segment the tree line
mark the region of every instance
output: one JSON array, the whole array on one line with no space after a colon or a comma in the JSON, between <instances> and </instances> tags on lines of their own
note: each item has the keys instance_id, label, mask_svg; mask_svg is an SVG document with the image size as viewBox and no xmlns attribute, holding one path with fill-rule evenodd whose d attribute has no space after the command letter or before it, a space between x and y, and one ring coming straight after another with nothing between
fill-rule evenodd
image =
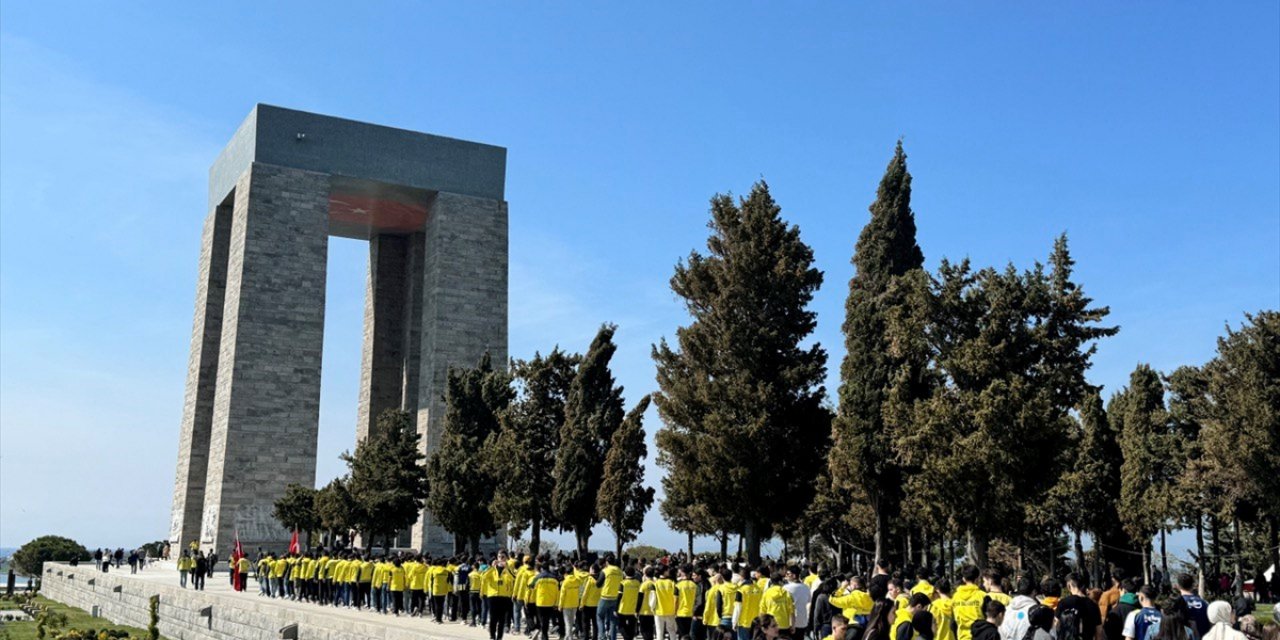
<instances>
[{"instance_id":1,"label":"tree line","mask_svg":"<svg viewBox=\"0 0 1280 640\"><path fill-rule=\"evenodd\" d=\"M425 505L436 523L454 536L456 549L478 551L480 540L502 529L513 535L530 532L530 548L537 553L542 530L574 531L579 551L586 552L592 528L603 522L615 533L619 555L623 545L635 539L654 498L654 490L645 484L643 460L648 455L642 418L651 401L645 395L629 410L610 368L616 325L603 324L584 354L568 353L558 347L527 360L513 360L508 370L496 369L487 353L473 368L452 368L447 377L443 426L431 456L421 453L421 438L409 412L389 410L380 415L370 436L344 457L350 472L319 490L292 484L275 506L275 517L286 527L341 536L358 531L368 546L381 538L385 547L392 547L390 536L416 523Z\"/></svg>"},{"instance_id":2,"label":"tree line","mask_svg":"<svg viewBox=\"0 0 1280 640\"><path fill-rule=\"evenodd\" d=\"M1280 416L1280 314L1269 310L1246 316L1238 330L1228 327L1211 362L1162 374L1144 364L1135 368L1127 386L1107 398L1086 376L1099 341L1119 332L1076 280L1067 235L1058 236L1043 263L986 267L945 259L931 272L919 246L905 151L898 143L854 248L843 332L845 348L834 405L824 386L828 352L812 338L817 316L807 307L824 280L796 226L787 223L764 181L743 197L718 194L711 201L707 247L680 260L669 283L691 319L651 349L659 388L627 411L609 367L615 327L606 323L583 356L554 349L500 371L486 357L475 368L450 371L443 431L429 461L424 456L410 416L392 411L347 460L351 473L317 492L294 486L278 506L280 521L298 523L289 504L314 505L303 529L360 531L383 536L413 524L424 504L462 546L505 527L513 535L527 530L536 551L541 530L573 531L580 551L586 551L592 526L605 521L622 545L636 538L654 493L644 482L644 413L652 399L663 425L656 433L657 463L664 469L662 517L677 532L718 537L723 554L732 535L750 562L759 561L761 542L777 536L805 547L819 541L844 562L864 552L868 558L955 564L958 553L983 568L990 561L1052 569L1064 548L1074 545L1077 564L1085 564L1082 535L1092 537L1094 569L1115 565L1140 574L1153 566L1151 540L1176 527L1197 530L1197 563L1205 569L1207 537L1218 558L1280 562Z\"/></svg>"}]
</instances>

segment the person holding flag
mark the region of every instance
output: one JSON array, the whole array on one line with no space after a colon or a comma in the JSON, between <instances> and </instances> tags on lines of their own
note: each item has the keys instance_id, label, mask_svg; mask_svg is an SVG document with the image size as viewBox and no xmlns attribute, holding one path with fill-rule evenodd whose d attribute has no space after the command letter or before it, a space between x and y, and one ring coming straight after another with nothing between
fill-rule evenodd
<instances>
[{"instance_id":1,"label":"person holding flag","mask_svg":"<svg viewBox=\"0 0 1280 640\"><path fill-rule=\"evenodd\" d=\"M238 534L238 529L235 534L234 548L230 558L231 578L233 589L238 592L243 591L245 586L245 577L249 569L249 562L244 553Z\"/></svg>"}]
</instances>

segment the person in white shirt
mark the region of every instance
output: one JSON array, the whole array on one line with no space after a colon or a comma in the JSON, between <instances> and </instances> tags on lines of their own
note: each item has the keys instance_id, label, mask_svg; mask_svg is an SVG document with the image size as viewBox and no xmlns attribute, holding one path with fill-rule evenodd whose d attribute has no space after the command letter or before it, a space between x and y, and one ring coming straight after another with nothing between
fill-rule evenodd
<instances>
[{"instance_id":1,"label":"person in white shirt","mask_svg":"<svg viewBox=\"0 0 1280 640\"><path fill-rule=\"evenodd\" d=\"M790 627L793 631L793 638L797 639L804 638L809 622L809 608L811 600L811 589L800 580L799 570L797 566L792 565L786 569L784 589L791 595L794 604L793 617Z\"/></svg>"}]
</instances>

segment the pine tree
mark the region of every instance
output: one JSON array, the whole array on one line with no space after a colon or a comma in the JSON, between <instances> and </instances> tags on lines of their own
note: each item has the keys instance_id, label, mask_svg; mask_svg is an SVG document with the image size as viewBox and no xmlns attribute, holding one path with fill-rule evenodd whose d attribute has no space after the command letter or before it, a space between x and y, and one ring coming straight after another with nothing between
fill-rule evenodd
<instances>
[{"instance_id":1,"label":"pine tree","mask_svg":"<svg viewBox=\"0 0 1280 640\"><path fill-rule=\"evenodd\" d=\"M285 529L302 531L309 539L311 531L320 526L320 520L315 505L317 490L311 487L297 484L289 484L286 488L285 495L274 502L273 516Z\"/></svg>"},{"instance_id":2,"label":"pine tree","mask_svg":"<svg viewBox=\"0 0 1280 640\"><path fill-rule=\"evenodd\" d=\"M484 445L488 439L499 432L499 415L506 410L514 395L508 374L493 369L490 357L486 352L475 369L449 369L445 395L446 406L442 432L436 449L428 462L428 476L430 484L427 506L442 527L454 535L458 550L469 541L472 553L478 553L479 538L494 535L497 528L491 512L496 480L486 469Z\"/></svg>"},{"instance_id":3,"label":"pine tree","mask_svg":"<svg viewBox=\"0 0 1280 640\"><path fill-rule=\"evenodd\" d=\"M1205 366L1212 409L1202 433L1206 463L1224 488L1223 511L1238 524L1252 514L1254 520L1268 523L1270 539L1267 544L1270 562L1280 567L1280 494L1280 348L1280 311L1265 311L1247 315L1239 331L1226 327L1226 335L1218 339L1217 355Z\"/></svg>"},{"instance_id":4,"label":"pine tree","mask_svg":"<svg viewBox=\"0 0 1280 640\"><path fill-rule=\"evenodd\" d=\"M647 454L643 424L643 415L650 405L650 396L645 396L626 416L620 427L614 434L606 455L602 481L597 500L597 518L609 524L615 535L617 556L621 558L623 546L635 540L637 534L642 528L645 515L653 503L654 489L644 484L644 460Z\"/></svg>"},{"instance_id":5,"label":"pine tree","mask_svg":"<svg viewBox=\"0 0 1280 640\"><path fill-rule=\"evenodd\" d=\"M345 538L358 520L358 508L348 489L349 478L344 477L335 479L317 492L314 501L316 513L319 519L319 527L328 533L331 542L336 534L342 534Z\"/></svg>"},{"instance_id":6,"label":"pine tree","mask_svg":"<svg viewBox=\"0 0 1280 640\"><path fill-rule=\"evenodd\" d=\"M612 339L617 325L605 324L600 329L583 358L569 389L565 405L565 420L561 431L560 444L554 469L555 487L552 496L553 511L563 527L574 531L579 553L587 553L591 529L599 520L597 516L597 495L603 477L606 451L624 418L622 387L617 386L608 364L617 348Z\"/></svg>"},{"instance_id":7,"label":"pine tree","mask_svg":"<svg viewBox=\"0 0 1280 640\"><path fill-rule=\"evenodd\" d=\"M658 434L659 462L671 473L713 472L720 477L710 484L682 478L679 485L692 492L691 503L706 506L710 520L740 524L749 561L759 561L761 541L777 523L798 519L813 495L812 482L804 481L823 460L830 434L830 417L823 404L826 353L819 344L802 345L815 328L815 314L806 308L822 281L822 273L813 267L812 250L800 240L799 229L784 222L767 186L762 181L737 203L727 194L712 198L708 254L693 253L677 267L670 284L694 320L677 331L675 349L664 340L653 348L660 389L654 398L664 425Z\"/></svg>"},{"instance_id":8,"label":"pine tree","mask_svg":"<svg viewBox=\"0 0 1280 640\"><path fill-rule=\"evenodd\" d=\"M554 467L565 415L565 404L580 356L555 349L545 356L537 353L530 361L513 361L512 369L520 395L505 413L500 414L500 431L486 446L486 461L489 472L497 481L491 510L497 523L508 523L514 536L528 527L530 534L529 550L536 555L540 548L541 530L557 528L552 506L552 497L555 487Z\"/></svg>"},{"instance_id":9,"label":"pine tree","mask_svg":"<svg viewBox=\"0 0 1280 640\"><path fill-rule=\"evenodd\" d=\"M1127 533L1139 542L1144 559L1144 577L1149 580L1150 541L1155 534L1165 528L1172 513L1173 492L1178 474L1178 462L1175 450L1176 443L1170 431L1170 421L1164 402L1164 387L1159 374L1147 364L1140 364L1131 375L1129 384L1114 401L1112 415L1118 418L1120 426L1119 441L1123 455L1121 470L1120 518Z\"/></svg>"},{"instance_id":10,"label":"pine tree","mask_svg":"<svg viewBox=\"0 0 1280 640\"><path fill-rule=\"evenodd\" d=\"M870 206L871 218L859 236L852 261L857 273L850 282L844 326L846 354L841 367L840 403L838 415L833 424L833 442L829 462L834 483L846 491L856 485L864 491L875 516L875 559L883 558L889 547L887 538L891 521L897 518L903 495L904 472L894 451L894 436L885 419L886 404L892 394L904 409L929 392L924 376L927 354L917 349L899 354L893 353L889 318L904 301L893 293L900 280L912 272L922 272L923 255L917 243L914 214L910 207L911 179L900 140ZM898 379L906 382L891 391Z\"/></svg>"},{"instance_id":11,"label":"pine tree","mask_svg":"<svg viewBox=\"0 0 1280 640\"><path fill-rule=\"evenodd\" d=\"M369 535L365 539L366 547L372 547L374 537L381 536L389 549L391 536L400 530L410 527L419 519L429 487L420 436L410 412L388 409L378 416L372 434L357 445L354 454L344 453L341 457L348 465L350 472L349 491L358 508L359 521L355 523L357 529Z\"/></svg>"}]
</instances>

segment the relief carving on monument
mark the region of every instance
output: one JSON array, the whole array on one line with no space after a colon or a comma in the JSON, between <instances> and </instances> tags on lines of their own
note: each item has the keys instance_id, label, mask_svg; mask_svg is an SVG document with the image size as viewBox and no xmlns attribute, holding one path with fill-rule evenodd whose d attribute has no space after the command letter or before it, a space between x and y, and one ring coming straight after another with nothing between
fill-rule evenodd
<instances>
[{"instance_id":1,"label":"relief carving on monument","mask_svg":"<svg viewBox=\"0 0 1280 640\"><path fill-rule=\"evenodd\" d=\"M267 541L283 539L283 528L272 515L273 509L272 505L255 504L257 505L245 505L237 508L233 516L235 530L242 540Z\"/></svg>"}]
</instances>

